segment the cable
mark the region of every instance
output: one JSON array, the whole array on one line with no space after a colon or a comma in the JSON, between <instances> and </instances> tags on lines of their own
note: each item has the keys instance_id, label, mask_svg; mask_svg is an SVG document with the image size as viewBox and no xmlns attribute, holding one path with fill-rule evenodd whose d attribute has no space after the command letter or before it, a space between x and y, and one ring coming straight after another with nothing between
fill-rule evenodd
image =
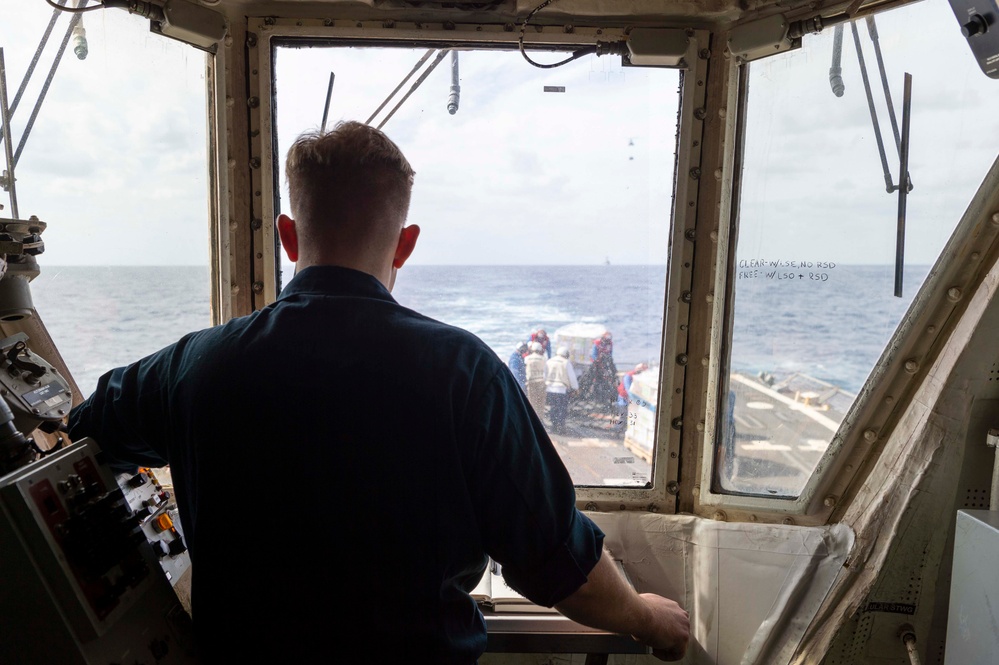
<instances>
[{"instance_id":1,"label":"cable","mask_svg":"<svg viewBox=\"0 0 999 665\"><path fill-rule=\"evenodd\" d=\"M97 10L105 8L104 2L93 6L81 8L66 7L58 4L53 0L45 0L48 4L57 10L69 13L78 14Z\"/></svg>"},{"instance_id":2,"label":"cable","mask_svg":"<svg viewBox=\"0 0 999 665\"><path fill-rule=\"evenodd\" d=\"M558 62L549 64L543 64L532 60L527 54L524 47L524 38L527 25L537 13L555 1L556 0L546 0L529 13L521 27L519 38L519 50L524 59L533 66L544 69L549 69L558 67L566 64L586 55L595 54L599 52L596 46L582 48L572 53L570 57Z\"/></svg>"}]
</instances>

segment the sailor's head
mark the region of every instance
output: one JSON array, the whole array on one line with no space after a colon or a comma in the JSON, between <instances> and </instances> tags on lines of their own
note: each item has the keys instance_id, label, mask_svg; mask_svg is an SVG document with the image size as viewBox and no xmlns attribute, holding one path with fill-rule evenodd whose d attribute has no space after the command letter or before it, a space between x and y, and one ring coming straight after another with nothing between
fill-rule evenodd
<instances>
[{"instance_id":1,"label":"sailor's head","mask_svg":"<svg viewBox=\"0 0 999 665\"><path fill-rule=\"evenodd\" d=\"M286 169L290 197L291 217L282 214L278 219L279 234L290 259L300 263L299 267L321 264L342 265L364 270L364 265L371 265L370 272L380 279L394 277L394 269L400 268L411 252L420 230L415 226L405 227L413 185L414 171L400 149L381 131L359 122L340 122L329 132L310 131L299 136L288 151Z\"/></svg>"},{"instance_id":2,"label":"sailor's head","mask_svg":"<svg viewBox=\"0 0 999 665\"><path fill-rule=\"evenodd\" d=\"M547 340L547 334L545 330L539 328L536 334L536 338L539 340L543 341Z\"/></svg>"},{"instance_id":3,"label":"sailor's head","mask_svg":"<svg viewBox=\"0 0 999 665\"><path fill-rule=\"evenodd\" d=\"M530 345L530 352L540 354L543 352L543 346L538 342L532 342Z\"/></svg>"},{"instance_id":4,"label":"sailor's head","mask_svg":"<svg viewBox=\"0 0 999 665\"><path fill-rule=\"evenodd\" d=\"M634 371L635 373L639 373L644 371L648 369L648 365L645 363L640 363L635 366Z\"/></svg>"},{"instance_id":5,"label":"sailor's head","mask_svg":"<svg viewBox=\"0 0 999 665\"><path fill-rule=\"evenodd\" d=\"M528 344L525 342L521 342L517 347L516 349L519 353L524 354L528 352Z\"/></svg>"},{"instance_id":6,"label":"sailor's head","mask_svg":"<svg viewBox=\"0 0 999 665\"><path fill-rule=\"evenodd\" d=\"M562 357L565 358L569 358L569 351L567 347L563 346L559 347L557 351L557 355Z\"/></svg>"}]
</instances>

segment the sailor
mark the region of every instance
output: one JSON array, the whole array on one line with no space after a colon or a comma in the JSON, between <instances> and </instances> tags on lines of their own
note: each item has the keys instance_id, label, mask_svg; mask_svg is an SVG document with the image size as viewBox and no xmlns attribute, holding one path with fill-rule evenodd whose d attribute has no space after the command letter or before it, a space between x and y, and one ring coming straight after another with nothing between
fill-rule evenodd
<instances>
[{"instance_id":1,"label":"sailor","mask_svg":"<svg viewBox=\"0 0 999 665\"><path fill-rule=\"evenodd\" d=\"M538 342L542 347L543 352L547 358L551 358L551 341L546 332L543 328L540 328L530 335L529 343Z\"/></svg>"},{"instance_id":2,"label":"sailor","mask_svg":"<svg viewBox=\"0 0 999 665\"><path fill-rule=\"evenodd\" d=\"M526 390L526 368L524 359L528 352L528 344L525 342L521 342L511 355L508 361L508 366L522 389Z\"/></svg>"},{"instance_id":3,"label":"sailor","mask_svg":"<svg viewBox=\"0 0 999 665\"><path fill-rule=\"evenodd\" d=\"M406 224L414 172L397 146L376 128L348 121L328 132L302 134L289 149L286 166L292 215L280 214L276 224L284 249L297 270L275 303L223 325L190 334L164 350L103 375L94 394L70 414L70 438L93 436L110 458L155 468L170 463L193 572L192 616L203 663L314 662L338 658L329 651L363 645L368 662L475 663L486 647L485 621L469 593L484 573L489 557L502 564L506 581L529 599L587 625L631 636L675 659L685 653L689 616L674 602L653 594L637 594L620 576L597 526L576 509L572 479L512 374L490 348L472 334L401 307L389 293L415 247L420 227ZM253 492L252 511L243 513L236 497ZM343 349L378 349L376 354L343 353Z\"/></svg>"},{"instance_id":4,"label":"sailor","mask_svg":"<svg viewBox=\"0 0 999 665\"><path fill-rule=\"evenodd\" d=\"M629 404L631 403L631 388L635 375L647 370L649 366L645 363L639 363L634 368L623 375L618 387L618 398L617 403L619 410L619 418L618 427L623 428L627 417Z\"/></svg>"},{"instance_id":5,"label":"sailor","mask_svg":"<svg viewBox=\"0 0 999 665\"><path fill-rule=\"evenodd\" d=\"M558 349L556 356L547 361L546 370L546 377L548 400L551 406L550 414L553 432L560 435L565 433L565 425L570 395L578 389L578 382L572 364L569 359L569 350L563 346Z\"/></svg>"},{"instance_id":6,"label":"sailor","mask_svg":"<svg viewBox=\"0 0 999 665\"><path fill-rule=\"evenodd\" d=\"M529 346L530 354L525 358L527 395L530 403L540 418L544 416L546 400L546 359L543 353L542 345L538 342L532 342Z\"/></svg>"}]
</instances>

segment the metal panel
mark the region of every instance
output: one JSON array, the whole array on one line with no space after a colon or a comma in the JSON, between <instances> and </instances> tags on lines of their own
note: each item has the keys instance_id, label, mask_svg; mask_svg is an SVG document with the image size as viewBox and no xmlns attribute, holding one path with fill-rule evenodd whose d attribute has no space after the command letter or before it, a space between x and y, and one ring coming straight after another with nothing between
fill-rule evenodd
<instances>
[{"instance_id":1,"label":"metal panel","mask_svg":"<svg viewBox=\"0 0 999 665\"><path fill-rule=\"evenodd\" d=\"M945 661L946 665L959 665L994 662L999 651L999 627L994 609L995 598L999 598L999 579L995 574L995 562L999 554L999 512L981 510L963 511L957 513L952 580Z\"/></svg>"}]
</instances>

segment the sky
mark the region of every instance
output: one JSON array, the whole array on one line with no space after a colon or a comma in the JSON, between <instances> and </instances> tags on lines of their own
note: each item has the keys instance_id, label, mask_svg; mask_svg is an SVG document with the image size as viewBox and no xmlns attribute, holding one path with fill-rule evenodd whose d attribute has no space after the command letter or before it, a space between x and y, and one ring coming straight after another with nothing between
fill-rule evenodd
<instances>
[{"instance_id":1,"label":"sky","mask_svg":"<svg viewBox=\"0 0 999 665\"><path fill-rule=\"evenodd\" d=\"M460 54L461 98L457 114L446 113L451 61L446 58L383 128L405 151L417 173L410 219L424 230L412 264L525 264L664 263L667 244L678 78L675 71L624 68L612 57L588 57L560 69L531 68L517 53L476 53ZM148 32L148 22L118 9L84 14L90 54L81 61L69 50L62 62L16 169L20 216L36 215L47 223L45 264L54 265L204 265L209 261L204 53ZM743 258L808 258L845 263L890 263L894 256L896 197L886 193L850 31L843 42L845 96L836 99L828 88L832 29L805 39L805 49L755 63L750 74L750 106L738 257ZM903 72L913 73L913 103L907 260L914 263L932 263L999 150L999 84L980 72L945 0L930 0L877 18L895 107L900 109ZM422 50L313 49L281 49L277 59L277 116L280 156L297 133L320 125L330 71L337 75L329 120L366 119L423 54ZM4 50L12 100L52 11L43 0L0 0L0 45ZM62 16L12 124L16 145L69 17ZM897 166L869 37L859 26L894 174ZM544 92L545 85L564 86L565 93Z\"/></svg>"},{"instance_id":2,"label":"sky","mask_svg":"<svg viewBox=\"0 0 999 665\"><path fill-rule=\"evenodd\" d=\"M16 168L19 216L36 215L49 226L42 236L47 248L39 263L51 265L207 265L209 257L205 101L205 53L148 32L148 22L123 10L103 10L83 14L89 53L82 61L69 48L63 57ZM43 0L0 0L0 45L4 50L11 103L53 11ZM17 145L69 21L69 15L60 17L11 123ZM0 215L10 216L9 206ZM5 192L0 201L7 207Z\"/></svg>"}]
</instances>

